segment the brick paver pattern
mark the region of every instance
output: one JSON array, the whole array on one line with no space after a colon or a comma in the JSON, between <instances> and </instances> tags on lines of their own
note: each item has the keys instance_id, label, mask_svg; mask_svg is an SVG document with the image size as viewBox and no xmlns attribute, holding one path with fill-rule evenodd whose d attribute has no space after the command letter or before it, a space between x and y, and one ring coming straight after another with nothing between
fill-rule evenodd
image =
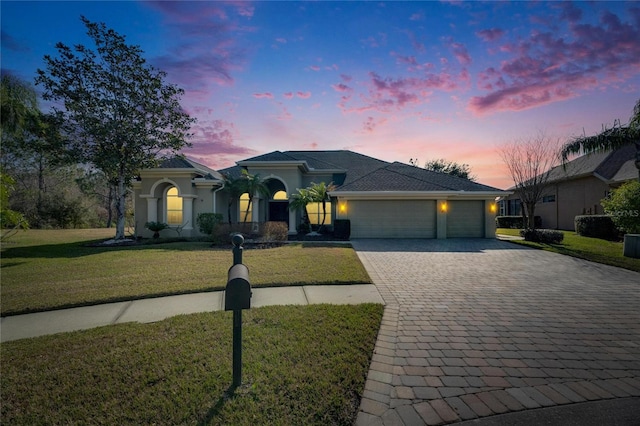
<instances>
[{"instance_id":1,"label":"brick paver pattern","mask_svg":"<svg viewBox=\"0 0 640 426\"><path fill-rule=\"evenodd\" d=\"M438 425L520 410L619 397L640 396L640 273L634 272L495 240L452 239L446 240L356 240L352 244L387 304L355 425Z\"/></svg>"}]
</instances>

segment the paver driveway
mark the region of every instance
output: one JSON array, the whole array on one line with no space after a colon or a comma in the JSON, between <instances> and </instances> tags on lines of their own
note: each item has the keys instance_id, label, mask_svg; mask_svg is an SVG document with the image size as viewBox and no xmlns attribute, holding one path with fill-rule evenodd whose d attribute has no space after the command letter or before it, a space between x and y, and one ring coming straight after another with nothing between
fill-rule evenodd
<instances>
[{"instance_id":1,"label":"paver driveway","mask_svg":"<svg viewBox=\"0 0 640 426\"><path fill-rule=\"evenodd\" d=\"M451 239L447 240L355 240L352 244L387 304L357 420L358 425L393 424L440 424L526 409L619 397L640 396L640 274L634 272L494 240Z\"/></svg>"}]
</instances>

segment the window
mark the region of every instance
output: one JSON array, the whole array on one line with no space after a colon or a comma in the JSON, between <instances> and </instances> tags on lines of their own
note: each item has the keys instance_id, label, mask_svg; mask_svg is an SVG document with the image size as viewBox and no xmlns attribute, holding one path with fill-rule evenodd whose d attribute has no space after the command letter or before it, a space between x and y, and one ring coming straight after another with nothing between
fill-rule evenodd
<instances>
[{"instance_id":1,"label":"window","mask_svg":"<svg viewBox=\"0 0 640 426\"><path fill-rule=\"evenodd\" d=\"M183 210L182 198L178 194L178 190L175 186L168 189L166 196L167 214L167 223L170 225L182 225L183 221Z\"/></svg>"},{"instance_id":2,"label":"window","mask_svg":"<svg viewBox=\"0 0 640 426\"><path fill-rule=\"evenodd\" d=\"M309 203L306 207L310 223L313 225L319 225L322 223L323 217L322 203ZM326 202L326 208L325 225L329 225L332 223L332 219L331 202Z\"/></svg>"},{"instance_id":3,"label":"window","mask_svg":"<svg viewBox=\"0 0 640 426\"><path fill-rule=\"evenodd\" d=\"M285 191L281 190L279 191L277 191L273 196L273 200L286 200L288 199L287 194Z\"/></svg>"},{"instance_id":4,"label":"window","mask_svg":"<svg viewBox=\"0 0 640 426\"><path fill-rule=\"evenodd\" d=\"M252 222L252 215L253 203L249 203L250 200L248 192L241 195L239 205L240 214L240 218L239 222ZM247 208L249 209L247 214Z\"/></svg>"},{"instance_id":5,"label":"window","mask_svg":"<svg viewBox=\"0 0 640 426\"><path fill-rule=\"evenodd\" d=\"M546 195L548 196L543 196L542 201L544 203L549 203L554 202L556 201L555 196L556 195Z\"/></svg>"}]
</instances>

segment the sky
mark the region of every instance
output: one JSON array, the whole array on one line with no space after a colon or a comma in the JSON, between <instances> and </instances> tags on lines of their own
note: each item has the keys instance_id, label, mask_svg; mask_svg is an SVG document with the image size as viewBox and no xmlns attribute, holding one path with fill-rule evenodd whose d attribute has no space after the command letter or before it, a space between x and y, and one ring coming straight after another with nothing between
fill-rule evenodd
<instances>
[{"instance_id":1,"label":"sky","mask_svg":"<svg viewBox=\"0 0 640 426\"><path fill-rule=\"evenodd\" d=\"M594 134L618 120L626 124L640 95L640 2L585 2L369 1L334 2L261 1L257 2L87 1L0 1L1 24L1 69L32 83L38 68L45 69L44 55L58 56L54 44L93 46L79 17L105 24L142 49L147 62L167 73L166 81L186 90L180 104L198 121L192 128L192 146L183 153L217 170L234 165L236 161L277 150L351 150L390 162L417 160L419 165L439 158L467 165L480 183L504 189L513 183L498 153L499 146L543 135L561 144L581 134Z\"/></svg>"}]
</instances>

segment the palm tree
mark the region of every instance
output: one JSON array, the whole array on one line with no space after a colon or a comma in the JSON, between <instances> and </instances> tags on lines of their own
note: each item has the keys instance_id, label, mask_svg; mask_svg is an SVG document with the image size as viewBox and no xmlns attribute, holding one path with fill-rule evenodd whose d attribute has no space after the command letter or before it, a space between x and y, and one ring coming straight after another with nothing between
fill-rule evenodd
<instances>
[{"instance_id":1,"label":"palm tree","mask_svg":"<svg viewBox=\"0 0 640 426\"><path fill-rule=\"evenodd\" d=\"M245 181L241 178L235 178L228 174L223 174L224 184L223 189L228 195L228 222L230 226L232 224L231 219L231 209L234 201L238 200L241 195L246 192L245 187Z\"/></svg>"},{"instance_id":2,"label":"palm tree","mask_svg":"<svg viewBox=\"0 0 640 426\"><path fill-rule=\"evenodd\" d=\"M259 174L251 175L247 170L243 169L242 172L242 178L241 178L244 182L244 187L243 185L244 192L248 193L249 197L247 206L243 222L246 222L250 211L254 195L261 195L266 197L270 197L270 192L268 187L260 177Z\"/></svg>"},{"instance_id":3,"label":"palm tree","mask_svg":"<svg viewBox=\"0 0 640 426\"><path fill-rule=\"evenodd\" d=\"M312 202L322 203L323 216L320 228L322 230L324 226L326 218L326 202L330 200L329 192L333 191L336 187L332 182L327 185L323 182L317 184L312 182L310 187L308 188L311 196Z\"/></svg>"},{"instance_id":4,"label":"palm tree","mask_svg":"<svg viewBox=\"0 0 640 426\"><path fill-rule=\"evenodd\" d=\"M306 208L309 203L313 202L310 192L309 188L299 188L297 193L292 194L289 205L289 209L297 210L302 208L303 212L303 224L308 225L310 222L308 217L308 213Z\"/></svg>"},{"instance_id":5,"label":"palm tree","mask_svg":"<svg viewBox=\"0 0 640 426\"><path fill-rule=\"evenodd\" d=\"M636 103L628 126L622 126L619 121L614 122L614 126L610 128L604 127L599 134L592 136L581 136L564 145L561 151L561 155L563 163L567 161L569 156L575 154L588 154L613 150L620 148L630 143L634 143L636 147L636 154L635 165L638 170L638 179L640 182L640 98Z\"/></svg>"}]
</instances>

